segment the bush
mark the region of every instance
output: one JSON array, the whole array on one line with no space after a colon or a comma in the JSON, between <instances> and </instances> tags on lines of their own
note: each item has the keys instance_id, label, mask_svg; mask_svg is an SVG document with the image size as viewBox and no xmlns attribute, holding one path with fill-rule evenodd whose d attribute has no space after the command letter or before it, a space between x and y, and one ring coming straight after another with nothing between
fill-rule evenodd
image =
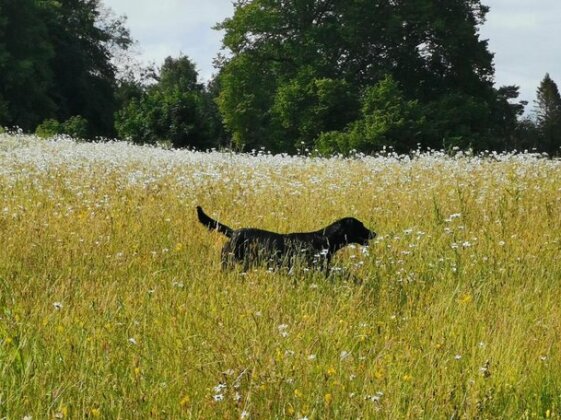
<instances>
[{"instance_id":1,"label":"bush","mask_svg":"<svg viewBox=\"0 0 561 420\"><path fill-rule=\"evenodd\" d=\"M387 76L375 85L367 88L363 95L361 107L361 116L344 131L323 133L319 136L316 146L321 153L332 153L336 152L347 154L354 150L359 152L370 153L381 150L385 146L393 146L397 151L404 152L414 149L419 141L424 129L425 121L422 110L417 101L412 101L405 99L398 85L391 76Z\"/></svg>"},{"instance_id":2,"label":"bush","mask_svg":"<svg viewBox=\"0 0 561 420\"><path fill-rule=\"evenodd\" d=\"M35 134L39 137L44 138L48 138L53 137L62 133L62 124L58 121L54 119L46 119L40 124L36 127Z\"/></svg>"},{"instance_id":3,"label":"bush","mask_svg":"<svg viewBox=\"0 0 561 420\"><path fill-rule=\"evenodd\" d=\"M78 115L71 117L66 121L62 125L62 129L63 133L70 136L74 138L79 138L83 139L88 137L88 121L83 117Z\"/></svg>"},{"instance_id":4,"label":"bush","mask_svg":"<svg viewBox=\"0 0 561 420\"><path fill-rule=\"evenodd\" d=\"M88 121L83 117L78 115L69 118L69 119L62 123L54 119L47 119L37 126L35 133L38 137L44 138L48 138L64 134L74 138L83 139L88 137Z\"/></svg>"},{"instance_id":5,"label":"bush","mask_svg":"<svg viewBox=\"0 0 561 420\"><path fill-rule=\"evenodd\" d=\"M122 138L128 138L135 143L142 144L154 144L168 141L174 148L187 147L195 147L201 149L211 146L209 123L206 119L202 94L195 92L182 92L177 89L166 91L155 88L140 99L135 99L117 113L115 117L115 125L118 135Z\"/></svg>"}]
</instances>

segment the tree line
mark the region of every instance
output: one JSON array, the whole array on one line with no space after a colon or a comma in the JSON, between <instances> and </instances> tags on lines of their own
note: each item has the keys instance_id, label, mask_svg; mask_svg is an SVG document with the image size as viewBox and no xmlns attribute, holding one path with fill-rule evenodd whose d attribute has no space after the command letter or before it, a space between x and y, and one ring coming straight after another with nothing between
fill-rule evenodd
<instances>
[{"instance_id":1,"label":"tree line","mask_svg":"<svg viewBox=\"0 0 561 420\"><path fill-rule=\"evenodd\" d=\"M559 155L561 145L561 97L554 81L547 73L538 88L535 110L530 116L524 113L527 103L519 100L519 86L494 87L493 55L478 32L489 10L480 0L420 0L398 1L376 0L299 0L288 2L277 0L237 0L233 15L215 26L224 31L223 48L229 53L216 59L217 74L206 85L200 81L195 64L187 56L170 57L157 69L130 67L125 63L133 43L124 18L115 16L100 0L4 0L0 5L0 126L18 128L44 136L63 133L87 139L103 137L128 139L138 143L168 143L174 147L210 148L229 147L239 150L264 149L292 153L304 150L326 154L360 152L371 153L390 148L400 153L419 148L491 150L533 150Z\"/></svg>"}]
</instances>

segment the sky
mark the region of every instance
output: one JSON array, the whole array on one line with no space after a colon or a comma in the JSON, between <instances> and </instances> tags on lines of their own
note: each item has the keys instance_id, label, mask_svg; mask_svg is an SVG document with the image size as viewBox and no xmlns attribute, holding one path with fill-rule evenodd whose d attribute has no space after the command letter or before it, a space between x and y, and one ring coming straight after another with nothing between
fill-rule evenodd
<instances>
[{"instance_id":1,"label":"sky","mask_svg":"<svg viewBox=\"0 0 561 420\"><path fill-rule=\"evenodd\" d=\"M495 54L495 82L497 87L514 84L520 86L521 98L530 102L526 112L532 109L536 90L546 72L561 86L561 0L483 0L491 9L486 22L480 30L481 38L489 40L489 50ZM212 29L214 25L233 14L232 0L104 0L102 1L118 15L127 15L127 25L133 38L137 41L141 62L154 63L159 67L167 56L186 55L196 64L201 80L209 80L215 71L212 64L221 47L222 33Z\"/></svg>"}]
</instances>

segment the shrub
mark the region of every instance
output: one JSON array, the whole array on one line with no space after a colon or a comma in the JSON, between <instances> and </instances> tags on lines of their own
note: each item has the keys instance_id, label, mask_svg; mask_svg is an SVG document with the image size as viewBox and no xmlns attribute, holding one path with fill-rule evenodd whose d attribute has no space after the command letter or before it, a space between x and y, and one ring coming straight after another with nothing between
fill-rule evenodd
<instances>
[{"instance_id":1,"label":"shrub","mask_svg":"<svg viewBox=\"0 0 561 420\"><path fill-rule=\"evenodd\" d=\"M54 119L47 119L37 126L35 133L38 137L45 138L54 137L54 136L63 134L80 139L88 138L88 122L83 116L71 116L69 119L62 123Z\"/></svg>"},{"instance_id":2,"label":"shrub","mask_svg":"<svg viewBox=\"0 0 561 420\"><path fill-rule=\"evenodd\" d=\"M330 132L320 135L317 142L317 149L324 153L331 153L338 152L347 154L353 150L369 153L381 150L385 146L393 146L397 150L403 152L414 149L424 129L425 121L422 110L417 101L412 101L405 98L396 81L389 75L375 85L367 88L363 94L360 118L354 122L344 132Z\"/></svg>"}]
</instances>

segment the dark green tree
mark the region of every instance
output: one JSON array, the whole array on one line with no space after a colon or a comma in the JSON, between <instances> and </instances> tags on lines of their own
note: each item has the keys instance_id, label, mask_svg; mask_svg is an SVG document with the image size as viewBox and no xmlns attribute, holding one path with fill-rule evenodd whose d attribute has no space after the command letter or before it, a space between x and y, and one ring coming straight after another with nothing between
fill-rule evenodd
<instances>
[{"instance_id":1,"label":"dark green tree","mask_svg":"<svg viewBox=\"0 0 561 420\"><path fill-rule=\"evenodd\" d=\"M406 100L397 82L390 75L385 78L375 85L367 88L361 102L361 115L344 132L326 132L321 134L318 141L318 149L324 153L332 153L336 152L346 154L352 151L370 153L382 150L385 145L399 152L407 152L417 147L417 143L422 142L425 128L425 120L418 102L414 100Z\"/></svg>"},{"instance_id":2,"label":"dark green tree","mask_svg":"<svg viewBox=\"0 0 561 420\"><path fill-rule=\"evenodd\" d=\"M221 88L217 101L224 123L231 134L233 146L239 150L257 148L264 145L271 150L276 150L278 145L282 150L284 140L279 136L273 135L272 131L271 116L269 111L273 104L273 98L270 92L275 92L276 86L275 77L271 70L253 60L250 54L243 54L230 61L222 70L219 81Z\"/></svg>"},{"instance_id":3,"label":"dark green tree","mask_svg":"<svg viewBox=\"0 0 561 420\"><path fill-rule=\"evenodd\" d=\"M339 129L357 117L358 99L352 94L352 90L343 79L320 78L315 76L313 69L304 66L297 75L290 81L278 87L271 110L271 115L283 130L285 135L292 140L293 144L281 144L281 146L295 146L312 148L316 139L324 132Z\"/></svg>"},{"instance_id":4,"label":"dark green tree","mask_svg":"<svg viewBox=\"0 0 561 420\"><path fill-rule=\"evenodd\" d=\"M526 142L519 137L521 133L518 126L522 123L518 119L522 117L527 101L516 101L519 96L519 86L511 85L498 88L496 92L497 96L494 108L492 110L492 117L496 125L495 136L489 139L485 146L491 150L523 150L527 148Z\"/></svg>"},{"instance_id":5,"label":"dark green tree","mask_svg":"<svg viewBox=\"0 0 561 420\"><path fill-rule=\"evenodd\" d=\"M113 114L116 104L115 93L116 69L111 60L118 51L127 49L131 41L123 19L111 17L102 6L99 0L3 0L0 6L0 124L11 126L16 125L30 132L44 119L66 121L75 116L80 116L80 121L88 120L88 135L113 135Z\"/></svg>"},{"instance_id":6,"label":"dark green tree","mask_svg":"<svg viewBox=\"0 0 561 420\"><path fill-rule=\"evenodd\" d=\"M152 144L159 142L169 142L174 148L191 147L202 149L219 145L215 136L213 118L216 114L212 109L213 103L203 85L198 82L198 74L193 63L187 57L183 56L176 59L168 57L156 77L157 82L138 98L134 98L122 109L116 115L116 128L120 137L129 138L134 142Z\"/></svg>"},{"instance_id":7,"label":"dark green tree","mask_svg":"<svg viewBox=\"0 0 561 420\"><path fill-rule=\"evenodd\" d=\"M43 19L46 6L34 0L3 0L0 5L0 126L18 126L27 131L34 129L37 124L45 118L55 116L56 106L54 99L50 95L53 84L53 71L51 65L54 54L52 46L48 40L49 30Z\"/></svg>"},{"instance_id":8,"label":"dark green tree","mask_svg":"<svg viewBox=\"0 0 561 420\"><path fill-rule=\"evenodd\" d=\"M111 60L117 49L127 49L132 42L122 19L107 18L98 0L58 0L54 2L48 2L48 12L45 17L49 30L49 37L54 53L52 68L54 79L51 95L57 105L56 118L62 122L77 114L89 121L90 134L109 136L114 135L114 126L113 117L116 110L116 69Z\"/></svg>"},{"instance_id":9,"label":"dark green tree","mask_svg":"<svg viewBox=\"0 0 561 420\"><path fill-rule=\"evenodd\" d=\"M536 120L528 116L519 119L514 133L515 145L516 150L525 151L536 152L540 150L540 133L535 121Z\"/></svg>"},{"instance_id":10,"label":"dark green tree","mask_svg":"<svg viewBox=\"0 0 561 420\"><path fill-rule=\"evenodd\" d=\"M437 147L463 139L464 143L483 142L493 134L494 124L491 114L498 93L492 87L494 69L487 42L479 38L478 28L483 22L488 9L478 0L419 0L390 2L381 0L330 1L304 0L289 2L277 0L241 0L236 2L234 15L216 27L225 30L224 45L231 53L231 57L223 63L221 92L219 106L226 125L237 144L252 147L263 145L274 149L276 144L284 148L301 142L312 143L324 132L343 131L360 115L360 99L368 89L389 75L398 83L404 93L406 101L417 100L426 113L427 121L434 128L421 139L425 146Z\"/></svg>"},{"instance_id":11,"label":"dark green tree","mask_svg":"<svg viewBox=\"0 0 561 420\"><path fill-rule=\"evenodd\" d=\"M561 145L561 97L556 83L550 77L547 73L537 89L536 110L537 125L540 135L540 148L551 156L559 154Z\"/></svg>"}]
</instances>

